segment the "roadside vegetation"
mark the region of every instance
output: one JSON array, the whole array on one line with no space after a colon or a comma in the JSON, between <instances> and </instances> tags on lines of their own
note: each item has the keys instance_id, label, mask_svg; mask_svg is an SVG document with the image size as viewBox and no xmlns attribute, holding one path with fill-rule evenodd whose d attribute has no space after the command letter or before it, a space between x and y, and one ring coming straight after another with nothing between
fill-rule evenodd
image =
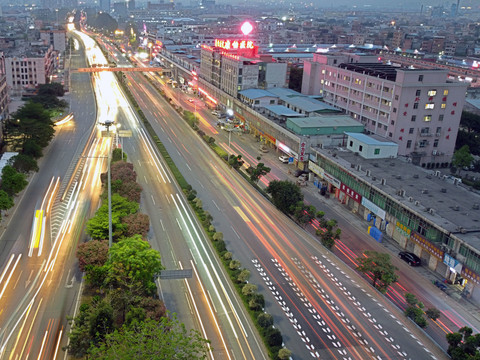
<instances>
[{"instance_id":1,"label":"roadside vegetation","mask_svg":"<svg viewBox=\"0 0 480 360\"><path fill-rule=\"evenodd\" d=\"M63 86L59 84L45 84L39 86L37 95L30 97L25 104L9 117L5 124L4 139L4 144L7 151L19 153L8 161L7 165L2 169L0 191L0 220L3 212L14 206L14 197L28 185L27 177L30 173L39 171L37 160L43 156L43 150L53 138L55 131L52 119L55 114L61 113L68 104L63 100L59 100L58 96L64 96Z\"/></svg>"},{"instance_id":2,"label":"roadside vegetation","mask_svg":"<svg viewBox=\"0 0 480 360\"><path fill-rule=\"evenodd\" d=\"M76 254L85 279L85 287L78 315L73 319L69 345L66 349L70 355L79 358L104 359L125 359L129 358L148 359L154 358L177 359L204 359L209 351L209 342L201 337L197 331L185 329L184 325L177 320L175 314L169 314L163 302L155 296L157 288L154 280L163 268L160 254L145 240L149 229L149 216L139 212L139 204L142 188L136 181L136 174L131 163L122 160L121 149L114 149L111 167L112 192L113 246L108 249L108 223L107 190L106 176L102 173L102 204L95 214L87 223L87 230L90 240L78 246Z\"/></svg>"}]
</instances>

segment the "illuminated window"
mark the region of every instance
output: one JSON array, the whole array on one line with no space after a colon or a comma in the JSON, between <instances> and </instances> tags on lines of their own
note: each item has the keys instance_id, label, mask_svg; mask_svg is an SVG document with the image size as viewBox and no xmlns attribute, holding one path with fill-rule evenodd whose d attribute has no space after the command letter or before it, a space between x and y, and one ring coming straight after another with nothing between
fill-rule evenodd
<instances>
[{"instance_id":1,"label":"illuminated window","mask_svg":"<svg viewBox=\"0 0 480 360\"><path fill-rule=\"evenodd\" d=\"M324 80L322 78L320 82L322 83L320 84L324 84Z\"/></svg>"},{"instance_id":2,"label":"illuminated window","mask_svg":"<svg viewBox=\"0 0 480 360\"><path fill-rule=\"evenodd\" d=\"M425 105L425 109L434 109L434 104L430 103L428 103Z\"/></svg>"},{"instance_id":3,"label":"illuminated window","mask_svg":"<svg viewBox=\"0 0 480 360\"><path fill-rule=\"evenodd\" d=\"M324 74L325 74L326 70L325 72L325 69L322 69L321 73Z\"/></svg>"},{"instance_id":4,"label":"illuminated window","mask_svg":"<svg viewBox=\"0 0 480 360\"><path fill-rule=\"evenodd\" d=\"M448 92L448 90L444 90L443 95L446 95L444 96L448 95L449 90Z\"/></svg>"},{"instance_id":5,"label":"illuminated window","mask_svg":"<svg viewBox=\"0 0 480 360\"><path fill-rule=\"evenodd\" d=\"M432 120L432 116L430 115L425 115L424 117L424 121L426 122L430 122Z\"/></svg>"},{"instance_id":6,"label":"illuminated window","mask_svg":"<svg viewBox=\"0 0 480 360\"><path fill-rule=\"evenodd\" d=\"M436 90L429 90L428 92L428 96L435 96L437 92Z\"/></svg>"},{"instance_id":7,"label":"illuminated window","mask_svg":"<svg viewBox=\"0 0 480 360\"><path fill-rule=\"evenodd\" d=\"M446 108L446 104L444 103L442 103L441 106L442 109L445 109Z\"/></svg>"}]
</instances>

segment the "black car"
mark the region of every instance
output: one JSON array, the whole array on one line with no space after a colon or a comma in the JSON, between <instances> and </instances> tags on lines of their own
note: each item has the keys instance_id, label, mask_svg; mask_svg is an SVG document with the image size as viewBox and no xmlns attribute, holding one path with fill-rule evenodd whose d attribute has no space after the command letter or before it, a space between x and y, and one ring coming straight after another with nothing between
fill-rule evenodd
<instances>
[{"instance_id":1,"label":"black car","mask_svg":"<svg viewBox=\"0 0 480 360\"><path fill-rule=\"evenodd\" d=\"M295 177L299 177L304 174L307 174L307 172L303 170L299 169L297 169L294 174Z\"/></svg>"},{"instance_id":2,"label":"black car","mask_svg":"<svg viewBox=\"0 0 480 360\"><path fill-rule=\"evenodd\" d=\"M421 264L421 259L417 256L414 254L410 252L400 252L398 256L403 260L409 264L411 266L420 266Z\"/></svg>"}]
</instances>

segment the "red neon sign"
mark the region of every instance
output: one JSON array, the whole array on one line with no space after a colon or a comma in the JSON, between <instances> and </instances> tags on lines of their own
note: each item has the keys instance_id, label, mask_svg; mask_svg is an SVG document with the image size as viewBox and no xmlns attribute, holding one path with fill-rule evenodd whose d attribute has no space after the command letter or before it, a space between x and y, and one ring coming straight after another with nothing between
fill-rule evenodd
<instances>
[{"instance_id":1,"label":"red neon sign","mask_svg":"<svg viewBox=\"0 0 480 360\"><path fill-rule=\"evenodd\" d=\"M200 88L198 88L198 91L203 94L211 101L215 104L217 104L217 101L207 93L204 89Z\"/></svg>"},{"instance_id":2,"label":"red neon sign","mask_svg":"<svg viewBox=\"0 0 480 360\"><path fill-rule=\"evenodd\" d=\"M254 49L255 47L253 41L249 40L227 40L215 39L215 47L219 47L225 49L225 50L248 49Z\"/></svg>"}]
</instances>

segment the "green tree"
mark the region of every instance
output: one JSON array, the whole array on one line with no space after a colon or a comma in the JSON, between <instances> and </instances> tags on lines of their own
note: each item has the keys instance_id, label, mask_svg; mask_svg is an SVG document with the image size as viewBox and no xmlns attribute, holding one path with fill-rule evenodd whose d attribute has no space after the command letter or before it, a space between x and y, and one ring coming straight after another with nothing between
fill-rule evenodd
<instances>
[{"instance_id":1,"label":"green tree","mask_svg":"<svg viewBox=\"0 0 480 360\"><path fill-rule=\"evenodd\" d=\"M112 229L115 235L121 235L126 229L126 225L121 222L121 219L126 216L137 212L139 205L138 203L129 201L120 195L114 193L111 200L112 206ZM87 221L87 234L91 236L94 239L104 239L108 238L108 226L109 222L108 211L108 203L105 202L97 211L94 217Z\"/></svg>"},{"instance_id":2,"label":"green tree","mask_svg":"<svg viewBox=\"0 0 480 360\"><path fill-rule=\"evenodd\" d=\"M463 168L464 167L469 167L472 163L474 159L470 152L470 149L468 145L464 145L458 150L454 152L452 161L452 165L454 165L457 169L459 173Z\"/></svg>"},{"instance_id":3,"label":"green tree","mask_svg":"<svg viewBox=\"0 0 480 360\"><path fill-rule=\"evenodd\" d=\"M10 165L6 165L2 170L1 189L5 191L9 196L13 196L21 191L27 186L28 182L27 182L25 174L19 173Z\"/></svg>"},{"instance_id":4,"label":"green tree","mask_svg":"<svg viewBox=\"0 0 480 360\"><path fill-rule=\"evenodd\" d=\"M129 288L139 282L148 294L154 293L156 289L154 278L163 268L159 252L151 248L148 242L144 241L139 234L132 237L121 240L117 243L113 244L109 252L109 258L104 266L106 270L106 277L105 281L107 286L111 286L125 288Z\"/></svg>"},{"instance_id":5,"label":"green tree","mask_svg":"<svg viewBox=\"0 0 480 360\"><path fill-rule=\"evenodd\" d=\"M110 334L105 337L105 341L98 346L90 348L90 354L93 359L100 360L135 359L160 359L185 360L206 359L208 355L210 342L202 338L199 332L195 330L187 330L184 324L180 323L175 316L162 318L160 321L147 320L139 323L135 323L129 327L125 327Z\"/></svg>"},{"instance_id":6,"label":"green tree","mask_svg":"<svg viewBox=\"0 0 480 360\"><path fill-rule=\"evenodd\" d=\"M337 226L337 220L333 219L327 221L323 219L323 215L320 222L324 227L316 230L316 235L320 237L322 244L326 247L331 250L335 245L335 241L340 239L341 231ZM317 217L319 214L317 212Z\"/></svg>"},{"instance_id":7,"label":"green tree","mask_svg":"<svg viewBox=\"0 0 480 360\"><path fill-rule=\"evenodd\" d=\"M64 96L65 92L64 87L63 85L59 83L54 82L52 83L44 84L40 84L38 87L38 94L41 95L51 95L60 97Z\"/></svg>"},{"instance_id":8,"label":"green tree","mask_svg":"<svg viewBox=\"0 0 480 360\"><path fill-rule=\"evenodd\" d=\"M257 318L257 322L259 326L265 329L270 327L273 325L274 321L273 317L271 314L265 313L261 313Z\"/></svg>"},{"instance_id":9,"label":"green tree","mask_svg":"<svg viewBox=\"0 0 480 360\"><path fill-rule=\"evenodd\" d=\"M299 201L296 205L293 206L293 215L296 220L300 225L304 226L309 223L315 218L316 210L314 206L305 204L303 201Z\"/></svg>"},{"instance_id":10,"label":"green tree","mask_svg":"<svg viewBox=\"0 0 480 360\"><path fill-rule=\"evenodd\" d=\"M120 148L117 147L113 149L112 154L112 160L111 158L112 163L119 161L123 161L122 160L126 162L127 160L127 156L125 152ZM122 157L123 154L123 159Z\"/></svg>"},{"instance_id":11,"label":"green tree","mask_svg":"<svg viewBox=\"0 0 480 360\"><path fill-rule=\"evenodd\" d=\"M245 284L242 288L242 293L243 295L248 297L252 295L256 292L258 288L256 285L252 284Z\"/></svg>"},{"instance_id":12,"label":"green tree","mask_svg":"<svg viewBox=\"0 0 480 360\"><path fill-rule=\"evenodd\" d=\"M33 103L37 103L43 106L44 109L48 109L49 110L54 109L58 109L62 110L68 106L68 103L64 100L59 99L58 97L54 95L42 94L43 95L38 94L29 100Z\"/></svg>"},{"instance_id":13,"label":"green tree","mask_svg":"<svg viewBox=\"0 0 480 360\"><path fill-rule=\"evenodd\" d=\"M78 245L76 253L76 256L79 262L79 266L81 271L85 271L86 266L90 265L95 266L103 266L106 262L108 258L108 242L105 240L91 240L86 242L85 242Z\"/></svg>"},{"instance_id":14,"label":"green tree","mask_svg":"<svg viewBox=\"0 0 480 360\"><path fill-rule=\"evenodd\" d=\"M87 353L91 345L92 341L90 334L90 330L89 321L91 310L90 305L86 304L82 304L79 308L79 312L77 316L74 320L74 324L70 333L69 336L70 341L67 347L68 353L73 356L79 358L84 357Z\"/></svg>"},{"instance_id":15,"label":"green tree","mask_svg":"<svg viewBox=\"0 0 480 360\"><path fill-rule=\"evenodd\" d=\"M266 192L272 196L273 203L278 209L287 214L289 214L291 209L291 205L299 202L305 200L299 186L289 181L284 181L272 180L266 189Z\"/></svg>"},{"instance_id":16,"label":"green tree","mask_svg":"<svg viewBox=\"0 0 480 360\"><path fill-rule=\"evenodd\" d=\"M236 259L229 261L229 268L232 270L236 270L240 268L241 264L239 260L234 260Z\"/></svg>"},{"instance_id":17,"label":"green tree","mask_svg":"<svg viewBox=\"0 0 480 360\"><path fill-rule=\"evenodd\" d=\"M389 286L397 281L398 277L395 271L398 270L391 262L390 255L385 253L381 253L374 251L368 250L363 253L367 256L365 257L360 257L356 259L359 264L357 270L365 274L372 273L372 283L375 288L384 293L386 292Z\"/></svg>"},{"instance_id":18,"label":"green tree","mask_svg":"<svg viewBox=\"0 0 480 360\"><path fill-rule=\"evenodd\" d=\"M28 173L32 171L37 172L38 172L39 168L36 159L28 155L22 154L18 154L9 160L9 163L19 172L27 174Z\"/></svg>"},{"instance_id":19,"label":"green tree","mask_svg":"<svg viewBox=\"0 0 480 360\"><path fill-rule=\"evenodd\" d=\"M283 348L279 350L278 355L279 360L289 360L292 354L292 353L289 349L285 348Z\"/></svg>"},{"instance_id":20,"label":"green tree","mask_svg":"<svg viewBox=\"0 0 480 360\"><path fill-rule=\"evenodd\" d=\"M473 335L473 330L468 327L461 327L458 332L454 333L450 333L445 336L449 345L447 352L453 360L476 360L480 358L479 345L480 347L480 334Z\"/></svg>"},{"instance_id":21,"label":"green tree","mask_svg":"<svg viewBox=\"0 0 480 360\"><path fill-rule=\"evenodd\" d=\"M5 124L6 138L7 143L16 149L22 149L27 140L31 140L42 148L46 147L53 137L55 132L53 123L49 114L41 104L28 102L13 114L11 116L11 120Z\"/></svg>"},{"instance_id":22,"label":"green tree","mask_svg":"<svg viewBox=\"0 0 480 360\"><path fill-rule=\"evenodd\" d=\"M238 155L236 156L230 156L229 160L228 161L229 165L233 167L233 168L237 170L241 168L243 166L244 162L242 159L242 155Z\"/></svg>"},{"instance_id":23,"label":"green tree","mask_svg":"<svg viewBox=\"0 0 480 360\"><path fill-rule=\"evenodd\" d=\"M33 141L35 140L28 139L24 142L23 147L22 154L33 157L33 158L37 159L43 156L42 149L38 144Z\"/></svg>"},{"instance_id":24,"label":"green tree","mask_svg":"<svg viewBox=\"0 0 480 360\"><path fill-rule=\"evenodd\" d=\"M12 198L3 190L0 190L0 220L2 217L1 211L3 210L7 210L13 207L14 206L14 202Z\"/></svg>"},{"instance_id":25,"label":"green tree","mask_svg":"<svg viewBox=\"0 0 480 360\"><path fill-rule=\"evenodd\" d=\"M240 273L237 278L237 281L240 283L246 283L248 280L250 276L250 271L246 269L243 269Z\"/></svg>"},{"instance_id":26,"label":"green tree","mask_svg":"<svg viewBox=\"0 0 480 360\"><path fill-rule=\"evenodd\" d=\"M436 320L441 316L441 311L436 308L428 308L425 312L425 313L427 316L429 318L435 321Z\"/></svg>"},{"instance_id":27,"label":"green tree","mask_svg":"<svg viewBox=\"0 0 480 360\"><path fill-rule=\"evenodd\" d=\"M95 307L90 316L89 322L90 328L90 335L94 342L98 342L103 340L106 334L113 330L113 310L110 304L104 301L100 301Z\"/></svg>"},{"instance_id":28,"label":"green tree","mask_svg":"<svg viewBox=\"0 0 480 360\"><path fill-rule=\"evenodd\" d=\"M250 167L250 180L255 183L257 183L261 177L266 175L267 174L271 171L271 168L265 166L264 163L258 163L256 167Z\"/></svg>"}]
</instances>

